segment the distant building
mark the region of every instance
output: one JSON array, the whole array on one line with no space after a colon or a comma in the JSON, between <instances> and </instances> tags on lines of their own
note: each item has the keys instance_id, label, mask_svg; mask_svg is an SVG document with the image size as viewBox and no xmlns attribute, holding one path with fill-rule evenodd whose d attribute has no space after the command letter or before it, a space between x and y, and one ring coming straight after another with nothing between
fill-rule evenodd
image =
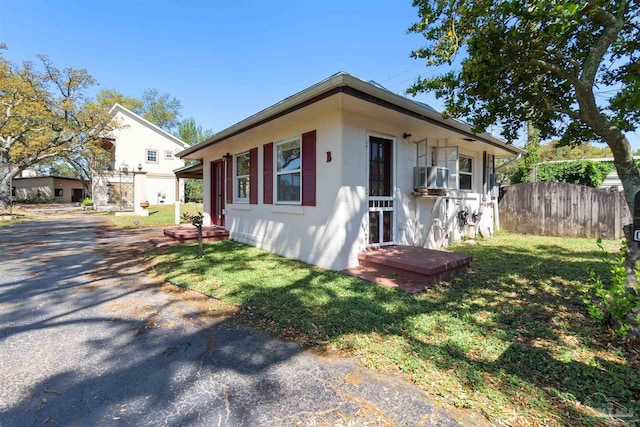
<instances>
[{"instance_id":1,"label":"distant building","mask_svg":"<svg viewBox=\"0 0 640 427\"><path fill-rule=\"evenodd\" d=\"M46 203L66 203L81 202L84 196L83 184L81 180L72 178L53 176L30 176L26 177L14 178L12 184L12 197L14 201L19 202ZM26 175L31 175L28 171Z\"/></svg>"},{"instance_id":2,"label":"distant building","mask_svg":"<svg viewBox=\"0 0 640 427\"><path fill-rule=\"evenodd\" d=\"M92 185L92 194L94 203L98 209L121 210L130 210L141 201L147 201L151 204L170 204L184 198L184 180L177 180L173 170L184 166L184 161L176 157L176 153L187 148L188 144L117 103L111 108L110 113L114 120L118 121L120 128L113 131L104 141L104 147L111 155L109 160L94 170Z\"/></svg>"}]
</instances>

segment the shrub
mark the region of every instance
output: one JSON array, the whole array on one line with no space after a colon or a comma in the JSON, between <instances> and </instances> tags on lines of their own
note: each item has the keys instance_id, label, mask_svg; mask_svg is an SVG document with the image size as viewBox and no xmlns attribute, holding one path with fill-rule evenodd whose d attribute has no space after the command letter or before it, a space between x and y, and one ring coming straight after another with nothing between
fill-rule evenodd
<instances>
[{"instance_id":1,"label":"shrub","mask_svg":"<svg viewBox=\"0 0 640 427\"><path fill-rule=\"evenodd\" d=\"M597 239L597 243L603 254L603 262L607 264L611 275L610 283L606 284L598 274L592 269L587 270L592 283L583 287L582 292L582 298L587 307L590 316L604 325L611 328L620 335L625 337L631 326L629 316L633 309L640 305L640 299L637 294L627 288L627 275L625 264L626 242L622 242L620 251L615 255L610 254L603 248L601 239Z\"/></svg>"},{"instance_id":2,"label":"shrub","mask_svg":"<svg viewBox=\"0 0 640 427\"><path fill-rule=\"evenodd\" d=\"M82 200L81 205L84 206L93 206L93 200L90 198L86 198Z\"/></svg>"}]
</instances>

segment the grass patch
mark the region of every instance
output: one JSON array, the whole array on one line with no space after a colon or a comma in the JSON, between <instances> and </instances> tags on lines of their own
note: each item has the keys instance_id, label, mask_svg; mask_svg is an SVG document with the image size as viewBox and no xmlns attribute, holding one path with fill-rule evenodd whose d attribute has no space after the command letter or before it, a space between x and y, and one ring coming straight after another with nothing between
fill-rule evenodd
<instances>
[{"instance_id":1,"label":"grass patch","mask_svg":"<svg viewBox=\"0 0 640 427\"><path fill-rule=\"evenodd\" d=\"M154 250L149 258L156 270L170 281L241 306L242 318L281 337L309 345L358 356L363 365L385 372L397 373L421 387L435 399L456 406L480 411L493 422L515 425L592 425L616 422L606 414L607 405L620 405L640 417L640 377L621 349L608 345L597 325L587 317L577 289L586 278L587 265L606 276L606 269L599 264L600 253L593 240L556 238L502 234L490 240L480 240L476 246L455 246L452 251L471 254L475 258L467 275L442 284L422 294L413 295L369 283L336 272L326 271L232 241L205 244L205 257L197 259L195 245L171 246ZM604 242L610 251L617 250L618 242Z\"/></svg>"},{"instance_id":2,"label":"grass patch","mask_svg":"<svg viewBox=\"0 0 640 427\"><path fill-rule=\"evenodd\" d=\"M173 204L165 205L152 205L148 207L149 212L149 216L145 217L135 215L117 216L113 213L109 213L109 219L116 226L125 228L136 227L150 227L169 226L175 224L175 215L174 210L175 208ZM195 203L180 204L181 214L188 213L202 212L203 205Z\"/></svg>"},{"instance_id":3,"label":"grass patch","mask_svg":"<svg viewBox=\"0 0 640 427\"><path fill-rule=\"evenodd\" d=\"M37 216L29 212L22 209L18 206L14 206L11 210L7 209L0 209L0 228L26 221L32 219L37 218Z\"/></svg>"}]
</instances>

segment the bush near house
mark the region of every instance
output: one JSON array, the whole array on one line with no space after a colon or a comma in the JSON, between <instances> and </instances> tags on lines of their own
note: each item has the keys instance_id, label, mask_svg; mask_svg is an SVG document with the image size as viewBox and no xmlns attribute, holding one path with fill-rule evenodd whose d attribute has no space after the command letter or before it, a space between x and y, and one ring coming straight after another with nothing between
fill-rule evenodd
<instances>
[{"instance_id":1,"label":"bush near house","mask_svg":"<svg viewBox=\"0 0 640 427\"><path fill-rule=\"evenodd\" d=\"M598 188L609 173L615 169L612 161L602 162L596 162L592 160L575 160L570 161L542 163L536 164L536 179L540 182L564 182ZM529 175L530 171L524 171L519 167L510 177L510 183L515 184L529 182Z\"/></svg>"},{"instance_id":2,"label":"bush near house","mask_svg":"<svg viewBox=\"0 0 640 427\"><path fill-rule=\"evenodd\" d=\"M610 408L625 408L618 415L640 417L640 374L637 356L590 317L579 290L589 279L588 268L605 278L610 273L594 240L498 234L493 240L481 240L474 246L455 246L451 250L471 254L474 259L467 275L438 285L421 294L411 295L363 281L337 272L323 270L232 241L205 244L205 257L197 259L194 245L181 245L155 249L148 259L158 273L173 283L191 288L238 306L238 318L281 337L318 349L358 357L362 365L385 372L401 375L426 391L436 401L481 412L493 423L509 425L615 425L634 420L613 417ZM602 244L610 253L617 250L618 242L608 241Z\"/></svg>"}]
</instances>

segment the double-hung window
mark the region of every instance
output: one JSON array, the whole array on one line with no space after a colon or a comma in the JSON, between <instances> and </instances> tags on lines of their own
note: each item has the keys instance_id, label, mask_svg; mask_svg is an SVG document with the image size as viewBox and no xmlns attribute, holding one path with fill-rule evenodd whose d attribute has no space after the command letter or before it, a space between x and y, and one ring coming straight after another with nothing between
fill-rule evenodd
<instances>
[{"instance_id":1,"label":"double-hung window","mask_svg":"<svg viewBox=\"0 0 640 427\"><path fill-rule=\"evenodd\" d=\"M461 155L459 157L459 190L472 190L472 186L473 158Z\"/></svg>"},{"instance_id":2,"label":"double-hung window","mask_svg":"<svg viewBox=\"0 0 640 427\"><path fill-rule=\"evenodd\" d=\"M297 204L301 203L301 167L302 163L301 152L301 138L298 137L294 139L281 142L276 144L276 177L275 181L277 198L275 202L282 203Z\"/></svg>"},{"instance_id":3,"label":"double-hung window","mask_svg":"<svg viewBox=\"0 0 640 427\"><path fill-rule=\"evenodd\" d=\"M250 152L245 152L235 156L235 169L236 175L235 182L236 186L235 193L235 197L237 201L246 202L249 200L250 188Z\"/></svg>"}]
</instances>

